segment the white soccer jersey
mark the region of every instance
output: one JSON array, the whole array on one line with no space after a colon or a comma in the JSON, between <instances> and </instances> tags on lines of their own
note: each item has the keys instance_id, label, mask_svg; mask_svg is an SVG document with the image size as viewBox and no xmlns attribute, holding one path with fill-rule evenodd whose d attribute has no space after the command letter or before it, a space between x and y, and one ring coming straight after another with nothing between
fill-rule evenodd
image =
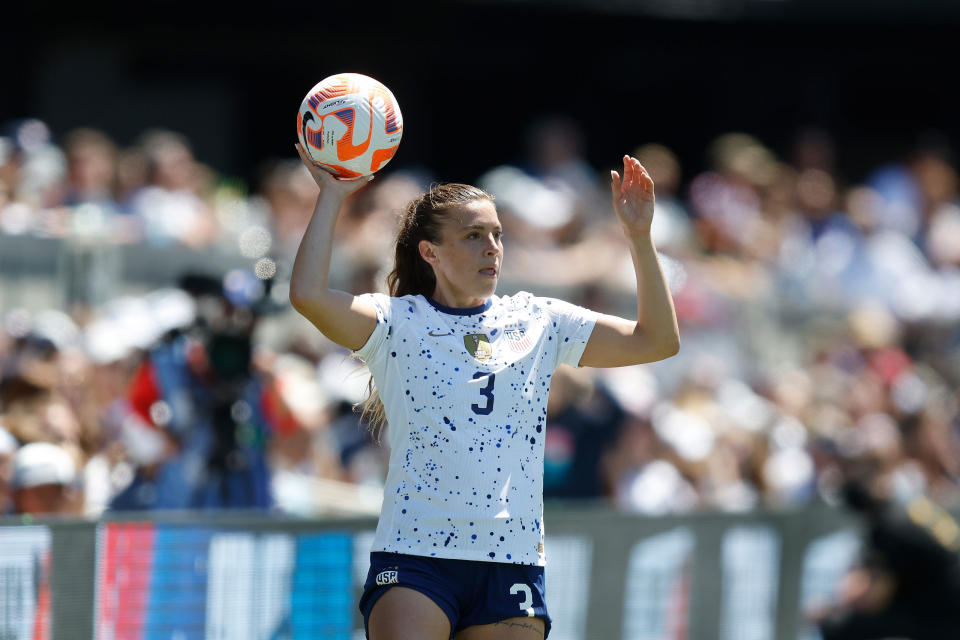
<instances>
[{"instance_id":1,"label":"white soccer jersey","mask_svg":"<svg viewBox=\"0 0 960 640\"><path fill-rule=\"evenodd\" d=\"M493 296L484 306L470 309L448 308L417 295L394 298L381 294L366 294L377 308L378 324L365 345L355 353L368 364L385 407L391 453L383 506L372 550L459 559L544 565L542 512L544 433L548 392L553 373L561 362L577 367L598 315L594 312L562 301L521 292L509 297Z\"/></svg>"}]
</instances>

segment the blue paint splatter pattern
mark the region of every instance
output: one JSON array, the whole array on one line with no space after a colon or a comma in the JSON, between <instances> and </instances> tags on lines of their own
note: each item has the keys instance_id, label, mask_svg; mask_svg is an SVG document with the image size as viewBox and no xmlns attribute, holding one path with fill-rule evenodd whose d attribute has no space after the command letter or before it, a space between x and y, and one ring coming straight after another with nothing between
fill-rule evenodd
<instances>
[{"instance_id":1,"label":"blue paint splatter pattern","mask_svg":"<svg viewBox=\"0 0 960 640\"><path fill-rule=\"evenodd\" d=\"M566 302L521 292L513 296L493 296L484 306L471 309L449 309L419 296L392 298L382 294L366 294L378 311L378 325L365 345L354 353L368 365L385 406L390 459L384 502L372 550L447 558L544 565L542 512L544 432L548 391L554 370L562 363L577 366L598 316L595 312Z\"/></svg>"}]
</instances>

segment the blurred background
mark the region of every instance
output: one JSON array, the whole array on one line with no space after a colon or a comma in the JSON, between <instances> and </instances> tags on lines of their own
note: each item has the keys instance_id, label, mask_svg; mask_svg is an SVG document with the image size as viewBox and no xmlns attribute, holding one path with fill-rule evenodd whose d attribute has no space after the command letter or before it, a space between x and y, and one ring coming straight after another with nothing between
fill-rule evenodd
<instances>
[{"instance_id":1,"label":"blurred background","mask_svg":"<svg viewBox=\"0 0 960 640\"><path fill-rule=\"evenodd\" d=\"M352 292L383 290L399 208L434 181L472 182L495 194L506 233L501 295L525 289L621 315L635 314L633 270L609 203L608 176L624 153L637 154L657 183L655 237L677 306L683 344L680 355L660 364L613 370L560 370L550 396L544 485L551 510L587 509L617 517L616 534L637 536L655 515L695 536L707 534L697 517L766 519L771 528L714 549L715 582L743 548L770 543L773 601L733 614L729 638L797 637L806 605L828 596L857 550L847 536L823 552L842 558L814 586L777 582L776 563L801 563L806 546L784 543L813 512L846 536L835 512L851 475L865 473L883 498L905 505L922 496L955 513L960 507L960 219L955 31L960 7L936 2L803 2L799 0L477 1L369 8L279 2L248 11L154 1L103 9L9 6L0 25L4 80L0 94L0 513L56 514L106 523L157 513L136 526L163 527L170 514L189 512L188 527L231 510L255 523L306 518L322 527L329 518L378 514L387 452L367 435L350 407L364 396L367 374L291 309L286 297L293 256L316 199L316 187L295 156L295 111L307 90L330 73L355 70L390 86L403 110L406 134L395 158L340 218L334 260L334 284ZM725 606L677 618L676 606L616 617L622 637L684 637ZM664 572L680 585L692 569L694 548L682 532L643 553L677 558ZM97 529L99 587L113 566L103 546L147 534L106 524ZM558 637L590 637L594 622L572 623ZM38 595L21 619L49 618ZM49 532L22 547L33 563ZM695 612L680 588L660 595Z\"/></svg>"}]
</instances>

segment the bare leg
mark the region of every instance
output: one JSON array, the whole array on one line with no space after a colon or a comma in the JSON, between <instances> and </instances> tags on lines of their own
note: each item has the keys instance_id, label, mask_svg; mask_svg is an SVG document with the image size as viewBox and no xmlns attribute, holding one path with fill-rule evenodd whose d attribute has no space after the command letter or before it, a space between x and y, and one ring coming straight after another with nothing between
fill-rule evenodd
<instances>
[{"instance_id":1,"label":"bare leg","mask_svg":"<svg viewBox=\"0 0 960 640\"><path fill-rule=\"evenodd\" d=\"M535 617L516 617L485 625L476 625L465 628L455 636L455 640L543 640L545 633L545 624L543 620Z\"/></svg>"},{"instance_id":2,"label":"bare leg","mask_svg":"<svg viewBox=\"0 0 960 640\"><path fill-rule=\"evenodd\" d=\"M401 587L392 587L375 603L368 620L369 640L450 640L450 622L443 610L427 596L412 589Z\"/></svg>"}]
</instances>

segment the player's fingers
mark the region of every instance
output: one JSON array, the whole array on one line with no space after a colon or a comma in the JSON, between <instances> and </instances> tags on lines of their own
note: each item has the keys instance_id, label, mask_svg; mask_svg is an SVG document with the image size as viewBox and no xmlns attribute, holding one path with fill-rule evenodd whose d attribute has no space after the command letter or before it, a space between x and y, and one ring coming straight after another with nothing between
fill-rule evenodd
<instances>
[{"instance_id":1,"label":"player's fingers","mask_svg":"<svg viewBox=\"0 0 960 640\"><path fill-rule=\"evenodd\" d=\"M650 177L650 172L646 170L648 169L642 165L638 159L637 162L637 171L639 171L641 176L648 178Z\"/></svg>"},{"instance_id":2,"label":"player's fingers","mask_svg":"<svg viewBox=\"0 0 960 640\"><path fill-rule=\"evenodd\" d=\"M315 165L314 164L313 161L308 157L306 152L298 142L295 147L300 158L304 165L309 168Z\"/></svg>"},{"instance_id":3,"label":"player's fingers","mask_svg":"<svg viewBox=\"0 0 960 640\"><path fill-rule=\"evenodd\" d=\"M640 162L635 158L631 158L631 160L637 175L637 182L645 192L651 192L653 184L652 178Z\"/></svg>"},{"instance_id":4,"label":"player's fingers","mask_svg":"<svg viewBox=\"0 0 960 640\"><path fill-rule=\"evenodd\" d=\"M620 176L616 171L612 170L611 173L611 189L613 198L616 200L620 194L621 184L621 180Z\"/></svg>"},{"instance_id":5,"label":"player's fingers","mask_svg":"<svg viewBox=\"0 0 960 640\"><path fill-rule=\"evenodd\" d=\"M344 183L344 187L348 188L348 193L352 194L361 189L374 179L374 174L367 175L350 178L339 178L330 174L330 177L335 181L339 183Z\"/></svg>"},{"instance_id":6,"label":"player's fingers","mask_svg":"<svg viewBox=\"0 0 960 640\"><path fill-rule=\"evenodd\" d=\"M643 175L643 169L638 160L634 157L630 157L630 161L634 172L636 182L641 182Z\"/></svg>"},{"instance_id":7,"label":"player's fingers","mask_svg":"<svg viewBox=\"0 0 960 640\"><path fill-rule=\"evenodd\" d=\"M639 161L639 160L635 158L631 158L631 161L637 174L638 174L638 178L646 172L645 169Z\"/></svg>"},{"instance_id":8,"label":"player's fingers","mask_svg":"<svg viewBox=\"0 0 960 640\"><path fill-rule=\"evenodd\" d=\"M646 191L651 191L653 180L649 173L643 165L638 160L634 159L638 173L640 183Z\"/></svg>"},{"instance_id":9,"label":"player's fingers","mask_svg":"<svg viewBox=\"0 0 960 640\"><path fill-rule=\"evenodd\" d=\"M621 191L628 191L635 179L634 172L632 165L629 161L629 156L625 155L623 158L624 171L623 180Z\"/></svg>"}]
</instances>

